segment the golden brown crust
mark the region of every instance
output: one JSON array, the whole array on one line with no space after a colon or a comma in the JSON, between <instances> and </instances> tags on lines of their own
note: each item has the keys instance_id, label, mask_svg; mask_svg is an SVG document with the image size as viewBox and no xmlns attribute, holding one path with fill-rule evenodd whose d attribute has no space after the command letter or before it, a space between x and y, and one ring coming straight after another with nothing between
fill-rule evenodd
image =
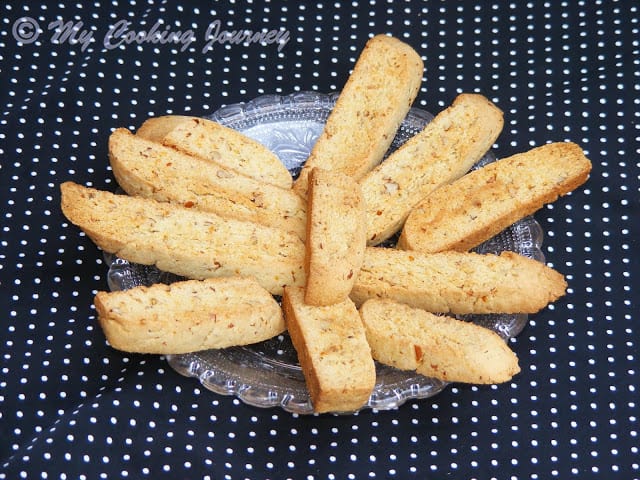
<instances>
[{"instance_id":1,"label":"golden brown crust","mask_svg":"<svg viewBox=\"0 0 640 480\"><path fill-rule=\"evenodd\" d=\"M109 139L109 159L115 177L121 187L131 195L175 203L191 208L207 211L223 216L284 229L295 233L304 241L306 222L306 206L304 201L290 189L284 189L238 173L234 170L213 162L202 159L132 134L126 128L114 130Z\"/></svg>"},{"instance_id":2,"label":"golden brown crust","mask_svg":"<svg viewBox=\"0 0 640 480\"><path fill-rule=\"evenodd\" d=\"M367 402L375 385L375 367L365 335L364 328L355 305L348 299L340 303L329 306L309 306L304 303L304 288L286 287L282 302L286 324L298 357L312 401L315 413L334 412L348 412L358 410Z\"/></svg>"},{"instance_id":3,"label":"golden brown crust","mask_svg":"<svg viewBox=\"0 0 640 480\"><path fill-rule=\"evenodd\" d=\"M210 161L248 177L284 188L292 188L292 178L289 172L276 155L263 145L241 133L211 120L195 117L170 115L151 118L145 121L137 131L136 135L162 144L188 154Z\"/></svg>"},{"instance_id":4,"label":"golden brown crust","mask_svg":"<svg viewBox=\"0 0 640 480\"><path fill-rule=\"evenodd\" d=\"M285 327L282 311L274 298L253 279L244 277L225 277L177 282L170 285L156 284L148 287L142 286L123 291L99 292L94 301L100 324L110 345L117 349L129 352L163 354L179 354L209 349L251 344L266 340L283 332Z\"/></svg>"},{"instance_id":5,"label":"golden brown crust","mask_svg":"<svg viewBox=\"0 0 640 480\"><path fill-rule=\"evenodd\" d=\"M489 329L467 322L444 316L439 316L428 312L386 299L374 299L366 301L359 310L374 358L382 363L406 370L414 370L423 375L449 382L460 382L480 384L494 384L508 381L520 371L517 357L501 337Z\"/></svg>"},{"instance_id":6,"label":"golden brown crust","mask_svg":"<svg viewBox=\"0 0 640 480\"><path fill-rule=\"evenodd\" d=\"M64 215L87 234L101 249L133 262L148 265L155 265L161 270L196 279L237 275L255 277L262 287L274 294L282 294L283 285L305 285L304 245L297 235L276 228L220 217L216 215L154 200L115 194L81 186L70 182L61 184L61 204Z\"/></svg>"},{"instance_id":7,"label":"golden brown crust","mask_svg":"<svg viewBox=\"0 0 640 480\"><path fill-rule=\"evenodd\" d=\"M314 168L310 175L309 186L306 251L305 264L307 276L305 295L306 303L312 305L329 305L346 300L352 288L363 258L366 245L366 228L362 195L359 186L351 177L341 173Z\"/></svg>"},{"instance_id":8,"label":"golden brown crust","mask_svg":"<svg viewBox=\"0 0 640 480\"><path fill-rule=\"evenodd\" d=\"M368 41L361 53L327 121L324 129L294 185L294 189L306 198L308 175L314 166L345 173L357 180L381 161L392 141L399 126L409 110L418 92L421 83L424 66L421 58L410 46L395 38L384 35L377 35Z\"/></svg>"},{"instance_id":9,"label":"golden brown crust","mask_svg":"<svg viewBox=\"0 0 640 480\"><path fill-rule=\"evenodd\" d=\"M350 296L357 306L372 298L387 298L435 313L469 314L498 313L535 313L565 294L566 282L561 274L539 262L510 252L504 252L500 255L453 252L443 252L430 254L379 247L368 247L357 279Z\"/></svg>"},{"instance_id":10,"label":"golden brown crust","mask_svg":"<svg viewBox=\"0 0 640 480\"><path fill-rule=\"evenodd\" d=\"M521 218L532 214L544 205L573 190L585 182L591 170L591 164L577 144L568 142L548 144L495 162L469 173L451 184L442 186L426 197L408 216L397 246L404 249L431 252L450 250L467 251L494 236Z\"/></svg>"},{"instance_id":11,"label":"golden brown crust","mask_svg":"<svg viewBox=\"0 0 640 480\"><path fill-rule=\"evenodd\" d=\"M136 130L136 135L142 138L159 143L163 143L165 137L173 130L186 122L188 122L191 117L182 115L164 115L166 116L151 117L144 121L142 125Z\"/></svg>"},{"instance_id":12,"label":"golden brown crust","mask_svg":"<svg viewBox=\"0 0 640 480\"><path fill-rule=\"evenodd\" d=\"M406 142L360 181L367 208L367 239L369 245L377 245L399 231L410 212L416 205L439 186L452 181L465 174L492 146L503 127L503 113L492 103L480 94L460 94L450 107L441 112L419 133Z\"/></svg>"}]
</instances>

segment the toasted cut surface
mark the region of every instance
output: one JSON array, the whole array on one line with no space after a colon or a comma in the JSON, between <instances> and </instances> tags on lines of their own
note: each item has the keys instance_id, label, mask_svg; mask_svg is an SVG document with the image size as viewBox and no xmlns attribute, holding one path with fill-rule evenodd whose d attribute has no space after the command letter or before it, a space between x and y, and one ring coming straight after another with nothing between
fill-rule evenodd
<instances>
[{"instance_id":1,"label":"toasted cut surface","mask_svg":"<svg viewBox=\"0 0 640 480\"><path fill-rule=\"evenodd\" d=\"M375 385L375 367L365 335L364 328L357 310L352 301L348 299L342 302L328 306L311 306L304 303L304 289L299 287L285 287L282 303L286 325L297 353L314 409L316 413L356 411L366 404Z\"/></svg>"},{"instance_id":2,"label":"toasted cut surface","mask_svg":"<svg viewBox=\"0 0 640 480\"><path fill-rule=\"evenodd\" d=\"M87 234L98 247L132 262L148 265L156 265L160 270L195 279L236 275L255 277L261 286L273 294L281 295L284 285L305 285L304 263L305 247L297 235L280 229L222 217L208 212L203 212L168 203L162 203L154 200L115 194L81 186L72 182L66 182L61 185L61 205L64 215Z\"/></svg>"},{"instance_id":3,"label":"toasted cut surface","mask_svg":"<svg viewBox=\"0 0 640 480\"><path fill-rule=\"evenodd\" d=\"M486 328L467 322L444 316L439 316L420 309L386 299L372 299L364 303L359 309L373 357L382 363L406 370L414 370L423 375L449 382L460 382L482 384L494 384L508 381L520 371L517 357L498 334Z\"/></svg>"},{"instance_id":4,"label":"toasted cut surface","mask_svg":"<svg viewBox=\"0 0 640 480\"><path fill-rule=\"evenodd\" d=\"M548 144L499 160L467 174L449 185L443 185L425 198L409 215L405 223L398 244L400 248L430 252L450 250L467 251L494 236L523 217L530 215L546 204L575 189L586 181L591 170L591 163L585 156L581 148L573 142Z\"/></svg>"},{"instance_id":5,"label":"toasted cut surface","mask_svg":"<svg viewBox=\"0 0 640 480\"><path fill-rule=\"evenodd\" d=\"M177 354L256 343L278 335L286 329L281 308L272 296L252 278L234 276L177 282L170 285L156 284L148 287L142 286L123 291L99 292L94 300L100 324L111 346L117 349L129 352L163 354Z\"/></svg>"},{"instance_id":6,"label":"toasted cut surface","mask_svg":"<svg viewBox=\"0 0 640 480\"><path fill-rule=\"evenodd\" d=\"M317 167L342 172L358 180L381 161L392 142L397 130L416 97L422 80L424 66L419 54L404 42L386 35L377 35L369 40L361 52L352 72L344 86L320 136L294 185L296 191L306 198L308 177L312 168Z\"/></svg>"},{"instance_id":7,"label":"toasted cut surface","mask_svg":"<svg viewBox=\"0 0 640 480\"><path fill-rule=\"evenodd\" d=\"M469 314L496 313L535 313L565 294L566 282L560 273L535 260L510 252L504 252L499 255L456 252L425 253L377 247L368 247L365 252L364 260L350 296L359 307L370 298L387 298L435 313Z\"/></svg>"},{"instance_id":8,"label":"toasted cut surface","mask_svg":"<svg viewBox=\"0 0 640 480\"><path fill-rule=\"evenodd\" d=\"M352 288L363 258L366 245L366 227L362 195L358 184L350 177L341 173L315 168L311 172L309 182L306 253L305 262L307 277L305 300L308 305L328 305L341 302L347 299Z\"/></svg>"},{"instance_id":9,"label":"toasted cut surface","mask_svg":"<svg viewBox=\"0 0 640 480\"><path fill-rule=\"evenodd\" d=\"M489 150L503 129L503 112L481 94L460 94L449 107L441 112L420 132L406 142L383 162L365 176L360 181L367 208L367 239L369 245L377 245L399 231L411 210L435 189L464 175Z\"/></svg>"},{"instance_id":10,"label":"toasted cut surface","mask_svg":"<svg viewBox=\"0 0 640 480\"><path fill-rule=\"evenodd\" d=\"M133 134L122 128L114 131L109 138L109 157L114 175L120 186L131 195L176 203L187 207L215 213L219 215L281 228L296 233L303 240L306 233L306 203L290 189L281 188L241 174L234 170L179 151Z\"/></svg>"},{"instance_id":11,"label":"toasted cut surface","mask_svg":"<svg viewBox=\"0 0 640 480\"><path fill-rule=\"evenodd\" d=\"M163 144L188 154L200 157L249 177L284 188L292 188L292 178L286 167L282 163L277 156L264 145L237 131L210 120L196 117L168 115L147 119L136 132L137 136Z\"/></svg>"}]
</instances>

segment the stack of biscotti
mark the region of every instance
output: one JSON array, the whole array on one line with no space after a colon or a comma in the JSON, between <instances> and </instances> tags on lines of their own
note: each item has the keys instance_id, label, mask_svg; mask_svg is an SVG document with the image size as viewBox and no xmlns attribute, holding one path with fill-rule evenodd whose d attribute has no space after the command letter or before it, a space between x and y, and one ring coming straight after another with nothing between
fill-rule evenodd
<instances>
[{"instance_id":1,"label":"stack of biscotti","mask_svg":"<svg viewBox=\"0 0 640 480\"><path fill-rule=\"evenodd\" d=\"M288 330L298 355L315 412L355 411L367 403L376 382L374 360L446 381L495 383L507 381L520 370L515 355L495 332L454 319L453 315L497 313L535 313L566 293L564 276L546 265L510 252L482 255L467 251L484 238L478 232L492 235L584 182L591 166L577 146L569 143L545 146L467 173L492 145L503 127L503 113L481 94L461 94L419 133L382 161L395 134L417 93L422 76L421 57L402 41L384 35L368 41L296 183L271 151L248 137L209 120L174 115L147 119L134 135L126 129L115 129L109 140L110 163L118 184L128 195L118 195L66 182L61 187L63 213L102 249L132 262L151 265L186 278L174 285L155 285L118 292L99 292L94 301L101 325L110 344L124 351L165 354L254 343ZM378 245L402 231L398 248Z\"/></svg>"},{"instance_id":2,"label":"stack of biscotti","mask_svg":"<svg viewBox=\"0 0 640 480\"><path fill-rule=\"evenodd\" d=\"M152 118L145 121L134 135L124 128L115 130L109 140L109 160L118 184L128 195L114 195L68 182L62 185L62 209L67 218L80 227L100 248L136 263L147 264L189 278L179 287L140 287L124 292L101 292L94 301L105 333L113 347L131 351L170 353L241 343L231 326L227 335L202 312L170 307L172 302L187 305L200 299L210 308L220 301L219 291L233 292L238 279L250 278L259 294L284 295L289 326L297 333L292 336L301 356L308 352L305 372L316 411L357 409L366 402L375 383L375 369L362 325L350 295L356 281L366 246L365 206L361 189L352 176L362 177L382 159L417 94L422 79L423 65L420 56L408 45L392 37L380 35L368 41L294 189L290 174L270 151L245 136L208 120L176 115ZM358 374L315 367L327 357L313 355L319 345L331 352L330 361L360 369ZM327 334L327 328L316 329L319 321L333 323L336 332L346 332L346 337ZM272 315L265 336L277 332L277 323ZM185 327L189 333L181 336L173 328ZM248 306L248 317L253 319L256 306ZM254 333L241 341L258 341ZM348 349L336 342L352 341ZM314 168L315 156L323 168ZM329 157L341 164L326 163ZM337 155L349 151L351 158ZM237 328L238 320L227 321Z\"/></svg>"},{"instance_id":3,"label":"stack of biscotti","mask_svg":"<svg viewBox=\"0 0 640 480\"><path fill-rule=\"evenodd\" d=\"M136 136L174 149L185 154L203 159L217 166L223 165L228 169L257 180L283 188L288 189L292 187L292 176L276 155L263 145L234 130L207 119L177 115L148 118L136 131Z\"/></svg>"},{"instance_id":4,"label":"stack of biscotti","mask_svg":"<svg viewBox=\"0 0 640 480\"><path fill-rule=\"evenodd\" d=\"M494 143L503 127L503 112L483 96L478 94L459 94L450 107L441 112L416 135L407 141L384 161L362 178L360 182L367 207L367 238L369 245L376 245L388 239L401 229L405 220L413 208L434 190L461 177L471 169Z\"/></svg>"},{"instance_id":5,"label":"stack of biscotti","mask_svg":"<svg viewBox=\"0 0 640 480\"><path fill-rule=\"evenodd\" d=\"M290 186L286 187L286 178L279 180L280 185L275 185L276 179L270 178L279 175L279 168L270 176L273 154L263 146L236 132L207 120L201 120L196 124L187 120L187 126L196 125L201 128L205 125L212 124L224 129L216 135L216 139L221 139L221 133L234 132L222 145L235 152L236 156L220 155L213 160L189 153L190 139L200 146L199 135L188 136L180 143L181 149L151 140L139 134L134 135L126 129L116 129L109 138L109 159L115 177L120 187L128 194L178 204L228 217L280 228L294 233L304 240L306 212L305 202L291 188L291 177L287 171ZM248 160L242 163L236 158L243 149L249 150L240 158ZM165 136L174 140L173 129ZM236 141L236 149L231 148L231 141ZM273 184L256 177L269 178ZM264 160L264 165L252 165ZM280 167L284 168L281 162L275 157ZM185 128L182 123L177 128ZM162 121L169 121L165 116Z\"/></svg>"},{"instance_id":6,"label":"stack of biscotti","mask_svg":"<svg viewBox=\"0 0 640 480\"><path fill-rule=\"evenodd\" d=\"M349 297L363 261L366 244L366 228L362 195L358 184L347 174L315 167L309 172L308 185L307 231L305 255L306 287L285 286L283 301L284 317L293 345L297 352L315 412L358 410L367 402L374 387L376 378L374 362L356 306Z\"/></svg>"},{"instance_id":7,"label":"stack of biscotti","mask_svg":"<svg viewBox=\"0 0 640 480\"><path fill-rule=\"evenodd\" d=\"M62 211L69 220L80 228L103 250L135 263L155 266L161 270L192 279L200 279L238 275L254 277L262 287L275 295L281 295L284 285L303 285L305 280L304 263L305 246L298 236L285 230L219 216L212 213L144 198L115 194L66 182L61 185L61 199Z\"/></svg>"},{"instance_id":8,"label":"stack of biscotti","mask_svg":"<svg viewBox=\"0 0 640 480\"><path fill-rule=\"evenodd\" d=\"M171 285L140 286L124 291L98 293L94 301L100 324L110 344L115 348L129 352L171 354L255 343L283 333L285 326L281 308L274 296L282 295L285 285L305 285L305 268L306 202L293 192L291 176L276 156L264 146L239 133L208 120L179 116L166 116L147 120L135 135L124 129L115 129L109 140L110 163L118 184L129 195L120 195L66 182L61 185L61 208L66 217L81 229L103 250L135 263L151 265L186 279Z\"/></svg>"}]
</instances>

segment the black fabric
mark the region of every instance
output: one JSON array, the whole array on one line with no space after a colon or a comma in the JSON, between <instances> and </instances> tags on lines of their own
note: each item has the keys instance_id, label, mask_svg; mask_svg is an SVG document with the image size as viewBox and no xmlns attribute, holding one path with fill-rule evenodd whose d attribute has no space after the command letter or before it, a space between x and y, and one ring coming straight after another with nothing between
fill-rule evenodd
<instances>
[{"instance_id":1,"label":"black fabric","mask_svg":"<svg viewBox=\"0 0 640 480\"><path fill-rule=\"evenodd\" d=\"M318 479L369 478L501 478L640 478L638 443L638 306L633 294L638 274L640 182L638 120L640 57L637 2L394 2L368 1L308 3L286 2L115 2L9 2L1 6L0 49L0 163L2 226L0 246L1 310L6 318L0 331L0 478L275 478ZM69 180L111 190L116 187L107 162L107 136L116 127L136 128L149 116L169 113L207 115L223 106L269 93L340 90L366 40L375 33L390 33L412 45L425 59L425 79L415 105L437 114L461 92L484 93L505 112L505 127L493 150L499 158L548 142L570 140L580 144L594 163L588 184L535 214L545 233L543 249L549 264L568 276L569 294L537 315L511 344L521 360L522 373L500 386L453 385L431 399L411 401L394 411L365 411L353 416L296 416L277 409L259 409L204 389L197 381L176 374L162 357L123 354L106 345L91 303L96 291L107 289L101 252L60 214L59 183ZM133 32L148 31L160 20L160 31L194 31L191 45L124 42L118 47L104 39L110 27L124 20ZM205 31L218 20L221 29L286 30L290 36L287 44L212 44L208 50ZM34 18L42 30L33 44L17 40L30 32L22 17ZM77 26L76 36L56 38L56 21ZM94 40L85 46L71 40L90 30Z\"/></svg>"}]
</instances>

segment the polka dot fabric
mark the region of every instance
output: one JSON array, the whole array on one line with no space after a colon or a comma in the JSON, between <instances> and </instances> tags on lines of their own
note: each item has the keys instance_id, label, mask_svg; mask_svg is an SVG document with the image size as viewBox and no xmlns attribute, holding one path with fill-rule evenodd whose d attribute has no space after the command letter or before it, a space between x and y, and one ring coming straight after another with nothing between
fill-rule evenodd
<instances>
[{"instance_id":1,"label":"polka dot fabric","mask_svg":"<svg viewBox=\"0 0 640 480\"><path fill-rule=\"evenodd\" d=\"M192 3L163 1L19 2L4 2L0 26L0 161L2 228L0 243L1 309L6 317L0 330L0 478L157 478L254 479L467 478L498 479L640 478L638 403L638 305L632 294L638 281L640 170L639 7L632 1L484 2L390 2L375 0L318 3L267 1ZM207 115L222 106L267 94L312 90L326 92L340 89L366 40L375 33L390 33L414 46L425 60L425 79L415 105L437 113L460 92L480 92L492 99L505 112L505 128L493 150L499 158L551 141L573 140L583 147L595 166L587 185L535 214L546 233L544 251L549 263L568 277L569 295L533 317L511 345L520 358L522 372L506 385L481 387L454 384L432 399L412 401L391 412L364 411L352 416L296 416L277 409L258 409L202 388L197 381L177 375L162 357L123 354L108 347L98 326L91 301L96 291L106 289L106 268L98 249L60 214L59 183L68 180L110 190L116 187L107 162L107 138L114 127L136 127L149 116L169 113ZM206 28L217 25L222 30L283 30L289 34L286 44L236 44L212 42L207 51ZM181 43L144 41L141 37L104 38L114 25L128 25L128 32L149 32L158 21L158 32L191 32ZM66 37L55 25L72 25Z\"/></svg>"}]
</instances>

